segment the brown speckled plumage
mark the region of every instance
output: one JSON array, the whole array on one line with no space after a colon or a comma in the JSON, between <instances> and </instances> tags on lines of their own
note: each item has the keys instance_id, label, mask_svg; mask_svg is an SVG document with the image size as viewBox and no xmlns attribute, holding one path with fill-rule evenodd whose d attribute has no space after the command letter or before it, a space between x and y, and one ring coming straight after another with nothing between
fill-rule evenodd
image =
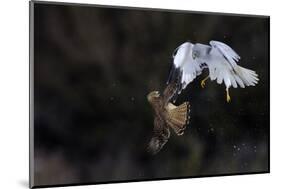
<instances>
[{"instance_id":1,"label":"brown speckled plumage","mask_svg":"<svg viewBox=\"0 0 281 189\"><path fill-rule=\"evenodd\" d=\"M153 109L155 114L154 117L154 126L152 139L149 143L148 147L148 151L154 154L158 153L167 142L170 136L169 128L171 127L178 136L183 134L187 124L189 123L189 118L190 106L189 102L185 102L178 106L176 106L170 102L170 101L177 92L177 88L175 83L170 83L166 88L163 93L162 97L158 91L153 91L148 94L147 98Z\"/></svg>"}]
</instances>

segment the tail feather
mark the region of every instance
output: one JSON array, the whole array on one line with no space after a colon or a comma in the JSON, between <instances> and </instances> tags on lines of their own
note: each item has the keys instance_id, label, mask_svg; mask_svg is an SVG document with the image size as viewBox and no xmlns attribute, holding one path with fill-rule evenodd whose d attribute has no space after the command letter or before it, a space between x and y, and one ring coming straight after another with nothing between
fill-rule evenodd
<instances>
[{"instance_id":1,"label":"tail feather","mask_svg":"<svg viewBox=\"0 0 281 189\"><path fill-rule=\"evenodd\" d=\"M242 67L237 65L234 69L236 73L241 79L246 86L255 86L258 82L259 81L258 74L256 74L256 72L252 70L248 69Z\"/></svg>"},{"instance_id":2,"label":"tail feather","mask_svg":"<svg viewBox=\"0 0 281 189\"><path fill-rule=\"evenodd\" d=\"M189 102L184 102L184 103L178 106L176 106L171 103L169 103L166 109L167 109L167 119L166 119L169 126L174 130L177 135L181 135L183 134L187 124L189 123L190 116L188 115L190 111L190 106Z\"/></svg>"}]
</instances>

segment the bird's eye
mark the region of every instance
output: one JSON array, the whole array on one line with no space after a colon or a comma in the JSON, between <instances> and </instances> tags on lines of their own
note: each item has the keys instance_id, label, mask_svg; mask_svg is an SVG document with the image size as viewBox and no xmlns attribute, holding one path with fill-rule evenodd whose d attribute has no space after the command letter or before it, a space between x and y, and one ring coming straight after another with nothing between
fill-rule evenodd
<instances>
[{"instance_id":1,"label":"bird's eye","mask_svg":"<svg viewBox=\"0 0 281 189\"><path fill-rule=\"evenodd\" d=\"M193 52L192 57L194 60L197 56L197 54L195 53L194 54Z\"/></svg>"}]
</instances>

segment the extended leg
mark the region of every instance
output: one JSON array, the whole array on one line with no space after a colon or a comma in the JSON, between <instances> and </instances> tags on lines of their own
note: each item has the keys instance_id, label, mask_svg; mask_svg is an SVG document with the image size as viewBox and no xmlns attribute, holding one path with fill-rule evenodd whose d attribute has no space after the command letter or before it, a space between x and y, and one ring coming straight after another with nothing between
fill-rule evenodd
<instances>
[{"instance_id":1,"label":"extended leg","mask_svg":"<svg viewBox=\"0 0 281 189\"><path fill-rule=\"evenodd\" d=\"M201 81L201 87L204 88L205 86L205 82L209 77L209 75Z\"/></svg>"},{"instance_id":2,"label":"extended leg","mask_svg":"<svg viewBox=\"0 0 281 189\"><path fill-rule=\"evenodd\" d=\"M231 98L229 94L229 90L230 89L226 88L226 101L229 103L231 100Z\"/></svg>"}]
</instances>

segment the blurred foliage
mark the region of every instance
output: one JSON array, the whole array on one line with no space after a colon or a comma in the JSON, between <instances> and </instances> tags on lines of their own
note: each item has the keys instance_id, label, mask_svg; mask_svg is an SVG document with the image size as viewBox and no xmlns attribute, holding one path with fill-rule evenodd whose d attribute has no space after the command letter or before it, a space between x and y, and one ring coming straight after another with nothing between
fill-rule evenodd
<instances>
[{"instance_id":1,"label":"blurred foliage","mask_svg":"<svg viewBox=\"0 0 281 189\"><path fill-rule=\"evenodd\" d=\"M34 98L35 118L34 130L35 134L35 185L80 183L163 178L261 172L268 171L269 105L269 18L246 16L232 16L220 14L193 13L176 11L142 10L80 6L44 4L35 4ZM152 111L145 97L152 90L163 90L168 75L173 50L183 42L188 41L208 44L209 40L218 40L230 45L242 58L239 65L255 70L259 75L260 81L257 86L243 89L230 89L232 103L226 103L224 86L207 80L205 89L201 89L199 81L209 73L204 73L188 86L178 100L178 104L188 100L191 104L191 122L183 136L178 137L172 134L169 141L159 154L151 156L146 153L146 147L152 133L153 123Z\"/></svg>"}]
</instances>

